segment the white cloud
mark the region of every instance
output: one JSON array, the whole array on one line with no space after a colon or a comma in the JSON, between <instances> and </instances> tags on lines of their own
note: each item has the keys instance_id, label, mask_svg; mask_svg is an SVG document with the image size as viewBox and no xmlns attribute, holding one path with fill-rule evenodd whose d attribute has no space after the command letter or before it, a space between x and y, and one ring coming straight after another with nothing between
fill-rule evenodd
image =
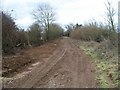
<instances>
[{"instance_id":1,"label":"white cloud","mask_svg":"<svg viewBox=\"0 0 120 90\"><path fill-rule=\"evenodd\" d=\"M29 17L24 17L26 18L19 19L15 21L17 25L26 29L26 27L29 27L34 21Z\"/></svg>"},{"instance_id":2,"label":"white cloud","mask_svg":"<svg viewBox=\"0 0 120 90\"><path fill-rule=\"evenodd\" d=\"M15 11L11 12L13 17L17 19L16 20L17 24L19 24L19 26L26 27L33 22L33 18L32 15L30 15L33 9L35 9L39 3L45 2L49 3L56 9L57 15L57 19L56 23L57 22L63 25L63 24L76 23L80 23L84 24L83 23L88 21L92 19L94 19L98 21L103 21L105 20L101 17L105 15L105 5L104 3L108 0L3 0L2 3L3 9L8 11L13 10ZM112 3L116 11L117 11L117 6L118 6L117 4L118 0L111 0ZM115 20L117 21L117 16L116 14Z\"/></svg>"}]
</instances>

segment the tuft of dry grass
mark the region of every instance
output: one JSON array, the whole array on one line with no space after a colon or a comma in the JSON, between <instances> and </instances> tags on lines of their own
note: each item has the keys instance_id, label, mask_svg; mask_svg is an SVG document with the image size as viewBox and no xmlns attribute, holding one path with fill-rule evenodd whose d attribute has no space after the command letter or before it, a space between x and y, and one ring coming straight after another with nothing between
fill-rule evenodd
<instances>
[{"instance_id":1,"label":"tuft of dry grass","mask_svg":"<svg viewBox=\"0 0 120 90\"><path fill-rule=\"evenodd\" d=\"M95 24L96 25L92 24L94 25L87 25L80 28L77 28L71 32L70 37L76 39L84 41L92 41L99 42L99 43L106 40L109 40L111 45L117 46L118 44L118 33L114 31L112 31L105 27L101 27Z\"/></svg>"}]
</instances>

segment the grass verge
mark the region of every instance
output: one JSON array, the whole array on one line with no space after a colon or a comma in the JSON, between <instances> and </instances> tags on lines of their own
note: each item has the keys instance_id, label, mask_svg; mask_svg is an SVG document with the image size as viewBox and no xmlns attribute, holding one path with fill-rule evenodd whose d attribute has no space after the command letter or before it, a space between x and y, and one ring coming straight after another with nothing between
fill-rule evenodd
<instances>
[{"instance_id":1,"label":"grass verge","mask_svg":"<svg viewBox=\"0 0 120 90\"><path fill-rule=\"evenodd\" d=\"M74 42L77 46L78 47L82 49L87 55L91 56L94 61L96 65L96 72L97 74L96 79L98 82L98 86L101 88L113 88L118 87L118 82L120 83L118 76L118 59L116 50L118 49L114 50L116 49L114 48L111 50L107 50L105 46L101 45L102 44L104 43L89 42L85 42L77 40L73 40L73 44Z\"/></svg>"}]
</instances>

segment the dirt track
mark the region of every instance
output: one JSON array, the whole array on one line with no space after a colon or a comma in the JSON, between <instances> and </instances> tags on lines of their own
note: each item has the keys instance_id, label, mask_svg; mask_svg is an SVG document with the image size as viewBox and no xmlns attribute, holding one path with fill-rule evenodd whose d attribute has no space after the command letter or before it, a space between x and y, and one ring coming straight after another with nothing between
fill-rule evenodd
<instances>
[{"instance_id":1,"label":"dirt track","mask_svg":"<svg viewBox=\"0 0 120 90\"><path fill-rule=\"evenodd\" d=\"M4 87L25 88L61 88L93 88L97 87L96 81L95 78L95 66L91 59L90 58L84 54L82 50L79 49L72 43L70 38L63 37L65 38L61 39L59 47L53 52L53 55L48 58L46 58L44 63L38 61L37 63L36 61L35 67L27 74L25 76L18 79L16 79L10 82L5 85L4 86Z\"/></svg>"}]
</instances>

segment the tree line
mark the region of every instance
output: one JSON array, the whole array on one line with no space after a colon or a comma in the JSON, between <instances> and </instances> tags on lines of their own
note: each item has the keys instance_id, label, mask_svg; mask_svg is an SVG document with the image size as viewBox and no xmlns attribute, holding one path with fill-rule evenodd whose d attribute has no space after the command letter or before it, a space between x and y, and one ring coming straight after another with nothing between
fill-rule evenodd
<instances>
[{"instance_id":1,"label":"tree line","mask_svg":"<svg viewBox=\"0 0 120 90\"><path fill-rule=\"evenodd\" d=\"M80 24L73 25L75 24L70 24L66 26L67 31L65 33L66 35L76 39L78 39L86 41L92 41L101 42L105 40L110 40L111 44L115 46L117 46L119 44L119 40L118 38L120 37L118 37L120 33L115 26L114 19L115 11L110 2L108 0L105 4L106 8L106 13L105 11L106 17L104 17L105 21L106 24L103 24L103 22L99 23L98 23L95 21L93 21L84 25L84 27L82 24L78 25Z\"/></svg>"},{"instance_id":2,"label":"tree line","mask_svg":"<svg viewBox=\"0 0 120 90\"><path fill-rule=\"evenodd\" d=\"M2 53L5 54L15 54L16 52L17 51L22 49L25 48L33 46L38 46L46 42L47 41L52 40L59 37L63 35L64 30L63 29L59 24L55 23L54 24L55 19L55 15L56 15L53 9L49 4L43 3L44 4L39 4L37 8L37 9L34 10L32 14L35 20L35 22L26 30L19 28L17 26L14 20L9 13L5 13L4 11L1 11L2 21Z\"/></svg>"}]
</instances>

